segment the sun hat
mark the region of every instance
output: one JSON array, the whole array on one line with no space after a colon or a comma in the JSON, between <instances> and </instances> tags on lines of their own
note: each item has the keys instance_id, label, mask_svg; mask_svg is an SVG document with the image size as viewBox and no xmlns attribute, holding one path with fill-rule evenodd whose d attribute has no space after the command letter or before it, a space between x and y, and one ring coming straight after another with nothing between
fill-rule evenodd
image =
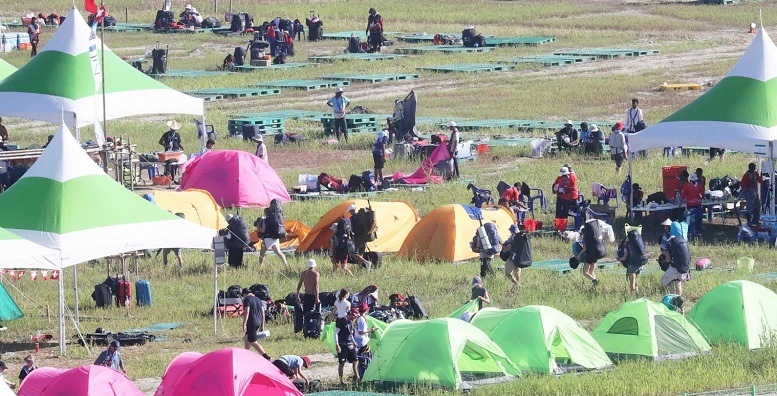
<instances>
[{"instance_id":1,"label":"sun hat","mask_svg":"<svg viewBox=\"0 0 777 396\"><path fill-rule=\"evenodd\" d=\"M694 173L689 176L689 180L693 182L698 181L698 175L695 173Z\"/></svg>"},{"instance_id":2,"label":"sun hat","mask_svg":"<svg viewBox=\"0 0 777 396\"><path fill-rule=\"evenodd\" d=\"M186 4L185 7L185 9L189 10L193 8L192 7L191 4Z\"/></svg>"},{"instance_id":3,"label":"sun hat","mask_svg":"<svg viewBox=\"0 0 777 396\"><path fill-rule=\"evenodd\" d=\"M341 93L345 91L341 88L343 87L339 87L336 89L336 93Z\"/></svg>"},{"instance_id":4,"label":"sun hat","mask_svg":"<svg viewBox=\"0 0 777 396\"><path fill-rule=\"evenodd\" d=\"M472 283L473 287L475 285L482 284L482 278L480 276L476 276L472 278Z\"/></svg>"},{"instance_id":5,"label":"sun hat","mask_svg":"<svg viewBox=\"0 0 777 396\"><path fill-rule=\"evenodd\" d=\"M181 124L175 120L169 120L166 125L172 130L178 130L181 128Z\"/></svg>"},{"instance_id":6,"label":"sun hat","mask_svg":"<svg viewBox=\"0 0 777 396\"><path fill-rule=\"evenodd\" d=\"M351 211L356 211L357 209L355 204L350 204L352 205L349 205L347 210L350 212Z\"/></svg>"},{"instance_id":7,"label":"sun hat","mask_svg":"<svg viewBox=\"0 0 777 396\"><path fill-rule=\"evenodd\" d=\"M624 124L621 122L616 122L616 125L615 123L614 127L616 130L620 130L624 129Z\"/></svg>"},{"instance_id":8,"label":"sun hat","mask_svg":"<svg viewBox=\"0 0 777 396\"><path fill-rule=\"evenodd\" d=\"M263 135L261 134L254 136L253 140L257 142L263 142Z\"/></svg>"},{"instance_id":9,"label":"sun hat","mask_svg":"<svg viewBox=\"0 0 777 396\"><path fill-rule=\"evenodd\" d=\"M595 124L591 124L590 129L590 131L595 132L599 131L599 129L597 125Z\"/></svg>"},{"instance_id":10,"label":"sun hat","mask_svg":"<svg viewBox=\"0 0 777 396\"><path fill-rule=\"evenodd\" d=\"M227 214L225 217L225 218L227 221L231 220L234 216L233 214Z\"/></svg>"},{"instance_id":11,"label":"sun hat","mask_svg":"<svg viewBox=\"0 0 777 396\"><path fill-rule=\"evenodd\" d=\"M572 121L570 120L566 120L568 121L565 121L564 125L570 125L570 126L574 125Z\"/></svg>"},{"instance_id":12,"label":"sun hat","mask_svg":"<svg viewBox=\"0 0 777 396\"><path fill-rule=\"evenodd\" d=\"M569 175L570 173L568 168L566 167L562 167L560 170L560 174L563 175Z\"/></svg>"},{"instance_id":13,"label":"sun hat","mask_svg":"<svg viewBox=\"0 0 777 396\"><path fill-rule=\"evenodd\" d=\"M337 230L337 223L333 223L330 227L330 230L335 231Z\"/></svg>"},{"instance_id":14,"label":"sun hat","mask_svg":"<svg viewBox=\"0 0 777 396\"><path fill-rule=\"evenodd\" d=\"M311 363L311 359L307 356L303 356L301 357L303 361L303 366L304 368L308 368L309 367Z\"/></svg>"},{"instance_id":15,"label":"sun hat","mask_svg":"<svg viewBox=\"0 0 777 396\"><path fill-rule=\"evenodd\" d=\"M110 344L110 346L116 348L117 350L121 349L121 345L119 341L117 340L113 340Z\"/></svg>"},{"instance_id":16,"label":"sun hat","mask_svg":"<svg viewBox=\"0 0 777 396\"><path fill-rule=\"evenodd\" d=\"M669 220L668 218L664 220L661 224L663 226L670 226L672 222L670 218Z\"/></svg>"},{"instance_id":17,"label":"sun hat","mask_svg":"<svg viewBox=\"0 0 777 396\"><path fill-rule=\"evenodd\" d=\"M456 127L457 125L455 121L451 121L446 125L449 127Z\"/></svg>"},{"instance_id":18,"label":"sun hat","mask_svg":"<svg viewBox=\"0 0 777 396\"><path fill-rule=\"evenodd\" d=\"M307 263L307 267L310 268L314 268L318 265L317 264L315 259L308 259Z\"/></svg>"}]
</instances>

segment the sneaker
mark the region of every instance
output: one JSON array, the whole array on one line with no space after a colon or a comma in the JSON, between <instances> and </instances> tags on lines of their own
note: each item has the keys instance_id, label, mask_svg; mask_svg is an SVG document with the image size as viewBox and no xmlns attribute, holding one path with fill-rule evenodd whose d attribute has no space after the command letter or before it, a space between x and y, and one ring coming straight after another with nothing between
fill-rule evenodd
<instances>
[{"instance_id":1,"label":"sneaker","mask_svg":"<svg viewBox=\"0 0 777 396\"><path fill-rule=\"evenodd\" d=\"M369 273L370 269L371 270L372 263L369 261L365 261L365 267Z\"/></svg>"},{"instance_id":2,"label":"sneaker","mask_svg":"<svg viewBox=\"0 0 777 396\"><path fill-rule=\"evenodd\" d=\"M7 327L3 325L0 325L0 331L4 331L7 330Z\"/></svg>"},{"instance_id":3,"label":"sneaker","mask_svg":"<svg viewBox=\"0 0 777 396\"><path fill-rule=\"evenodd\" d=\"M272 361L271 357L266 353L262 355L263 357L269 361Z\"/></svg>"},{"instance_id":4,"label":"sneaker","mask_svg":"<svg viewBox=\"0 0 777 396\"><path fill-rule=\"evenodd\" d=\"M599 281L598 279L594 279L592 282L592 283L594 287L598 286L600 282Z\"/></svg>"},{"instance_id":5,"label":"sneaker","mask_svg":"<svg viewBox=\"0 0 777 396\"><path fill-rule=\"evenodd\" d=\"M163 265L166 269L168 267L168 263L167 262L163 262Z\"/></svg>"}]
</instances>

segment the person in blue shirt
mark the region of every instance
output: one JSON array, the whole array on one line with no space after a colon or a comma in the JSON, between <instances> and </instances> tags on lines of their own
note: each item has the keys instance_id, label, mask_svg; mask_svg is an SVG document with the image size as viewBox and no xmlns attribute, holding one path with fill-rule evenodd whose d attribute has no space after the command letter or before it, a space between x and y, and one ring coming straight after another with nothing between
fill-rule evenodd
<instances>
[{"instance_id":1,"label":"person in blue shirt","mask_svg":"<svg viewBox=\"0 0 777 396\"><path fill-rule=\"evenodd\" d=\"M662 303L669 309L678 312L682 314L684 313L683 305L684 307L684 299L680 295L674 294L666 294L662 299Z\"/></svg>"},{"instance_id":2,"label":"person in blue shirt","mask_svg":"<svg viewBox=\"0 0 777 396\"><path fill-rule=\"evenodd\" d=\"M108 349L102 352L95 361L94 364L97 365L109 367L122 372L126 374L126 370L123 364L123 360L122 359L119 351L121 347L119 340L113 340L109 345Z\"/></svg>"},{"instance_id":3,"label":"person in blue shirt","mask_svg":"<svg viewBox=\"0 0 777 396\"><path fill-rule=\"evenodd\" d=\"M283 355L272 362L275 366L285 374L290 380L301 379L305 381L306 386L309 385L309 380L302 372L302 368L309 368L311 360L308 356Z\"/></svg>"},{"instance_id":4,"label":"person in blue shirt","mask_svg":"<svg viewBox=\"0 0 777 396\"><path fill-rule=\"evenodd\" d=\"M374 163L374 171L375 179L378 185L382 185L384 176L383 175L383 169L385 164L386 150L389 140L389 134L387 129L384 129L378 132L372 146L372 152Z\"/></svg>"},{"instance_id":5,"label":"person in blue shirt","mask_svg":"<svg viewBox=\"0 0 777 396\"><path fill-rule=\"evenodd\" d=\"M332 107L334 122L334 131L337 139L339 142L341 133L342 133L347 143L348 139L345 116L347 107L349 106L350 101L347 97L343 95L343 88L337 88L335 95L329 99L326 103L329 107Z\"/></svg>"}]
</instances>

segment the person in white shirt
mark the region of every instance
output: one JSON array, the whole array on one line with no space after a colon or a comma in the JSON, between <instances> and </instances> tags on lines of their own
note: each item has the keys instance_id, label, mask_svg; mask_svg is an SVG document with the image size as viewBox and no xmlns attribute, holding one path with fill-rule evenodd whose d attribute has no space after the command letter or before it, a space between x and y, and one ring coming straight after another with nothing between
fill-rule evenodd
<instances>
[{"instance_id":1,"label":"person in white shirt","mask_svg":"<svg viewBox=\"0 0 777 396\"><path fill-rule=\"evenodd\" d=\"M611 153L611 157L614 161L616 165L616 170L620 175L621 166L626 154L625 154L628 149L626 143L625 135L623 133L623 123L617 122L613 128L612 132L609 138L609 142Z\"/></svg>"},{"instance_id":2,"label":"person in white shirt","mask_svg":"<svg viewBox=\"0 0 777 396\"><path fill-rule=\"evenodd\" d=\"M337 300L335 301L332 313L336 319L345 318L351 308L350 296L350 292L346 289L341 289Z\"/></svg>"},{"instance_id":3,"label":"person in white shirt","mask_svg":"<svg viewBox=\"0 0 777 396\"><path fill-rule=\"evenodd\" d=\"M268 157L267 150L266 146L263 141L263 135L258 135L253 138L253 139L257 144L255 155L267 163L268 163Z\"/></svg>"},{"instance_id":4,"label":"person in white shirt","mask_svg":"<svg viewBox=\"0 0 777 396\"><path fill-rule=\"evenodd\" d=\"M638 106L640 101L636 98L633 98L631 107L627 110L626 115L626 120L624 129L625 133L635 133L641 131L645 127L643 114L642 110ZM640 151L638 154L641 156L646 157L647 155L647 151Z\"/></svg>"},{"instance_id":5,"label":"person in white shirt","mask_svg":"<svg viewBox=\"0 0 777 396\"><path fill-rule=\"evenodd\" d=\"M367 320L365 316L365 311L359 309L359 314L356 319L356 322L354 332L354 339L356 343L357 352L361 352L370 342L370 335L378 329L374 327L372 328L368 327Z\"/></svg>"}]
</instances>

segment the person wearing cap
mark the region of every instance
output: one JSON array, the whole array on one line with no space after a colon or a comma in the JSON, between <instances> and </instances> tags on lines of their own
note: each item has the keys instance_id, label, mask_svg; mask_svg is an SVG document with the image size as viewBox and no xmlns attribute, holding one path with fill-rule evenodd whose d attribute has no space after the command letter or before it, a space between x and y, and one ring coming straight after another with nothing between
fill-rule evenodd
<instances>
[{"instance_id":1,"label":"person wearing cap","mask_svg":"<svg viewBox=\"0 0 777 396\"><path fill-rule=\"evenodd\" d=\"M605 141L605 137L603 131L595 124L591 124L587 136L588 134L587 142L585 146L585 153L593 155L601 155Z\"/></svg>"},{"instance_id":2,"label":"person wearing cap","mask_svg":"<svg viewBox=\"0 0 777 396\"><path fill-rule=\"evenodd\" d=\"M120 353L121 346L119 340L113 340L109 345L109 347L98 356L94 363L96 365L108 367L122 372L126 374L126 370L123 363Z\"/></svg>"},{"instance_id":3,"label":"person wearing cap","mask_svg":"<svg viewBox=\"0 0 777 396\"><path fill-rule=\"evenodd\" d=\"M472 278L471 286L472 284L471 295L470 300L478 299L478 303L479 309L482 309L484 303L489 304L491 303L488 292L484 286L481 276L476 276Z\"/></svg>"},{"instance_id":4,"label":"person wearing cap","mask_svg":"<svg viewBox=\"0 0 777 396\"><path fill-rule=\"evenodd\" d=\"M382 187L384 178L383 170L386 159L386 152L390 139L390 133L387 125L387 129L381 129L377 134L372 146L372 154L374 165L374 174L377 185Z\"/></svg>"},{"instance_id":5,"label":"person wearing cap","mask_svg":"<svg viewBox=\"0 0 777 396\"><path fill-rule=\"evenodd\" d=\"M334 130L337 140L340 141L341 132L346 142L348 141L348 135L345 117L346 110L350 103L350 100L343 94L343 90L340 86L336 90L335 94L336 95L327 100L326 104L333 109L334 126Z\"/></svg>"},{"instance_id":6,"label":"person wearing cap","mask_svg":"<svg viewBox=\"0 0 777 396\"><path fill-rule=\"evenodd\" d=\"M3 361L0 361L0 377L6 384L10 389L14 389L16 388L16 384L12 382L5 378L5 372L8 368L7 364Z\"/></svg>"},{"instance_id":7,"label":"person wearing cap","mask_svg":"<svg viewBox=\"0 0 777 396\"><path fill-rule=\"evenodd\" d=\"M553 185L553 191L557 196L556 202L555 217L557 219L567 219L569 216L569 210L575 208L579 193L577 187L577 183L576 176L570 171L568 167L561 167L559 176L558 176Z\"/></svg>"},{"instance_id":8,"label":"person wearing cap","mask_svg":"<svg viewBox=\"0 0 777 396\"><path fill-rule=\"evenodd\" d=\"M366 33L368 37L367 41L370 47L372 52L380 52L383 41L383 35L384 29L382 16L377 11L375 8L370 8L367 24Z\"/></svg>"},{"instance_id":9,"label":"person wearing cap","mask_svg":"<svg viewBox=\"0 0 777 396\"><path fill-rule=\"evenodd\" d=\"M616 122L612 129L612 132L609 138L609 142L611 154L611 159L615 162L617 174L620 174L625 154L628 149L625 135L623 132L623 122Z\"/></svg>"},{"instance_id":10,"label":"person wearing cap","mask_svg":"<svg viewBox=\"0 0 777 396\"><path fill-rule=\"evenodd\" d=\"M699 180L698 175L695 173L689 175L689 182L684 185L680 194L682 201L685 202L686 208L688 212L689 236L692 239L697 236L701 235L702 229L701 224L703 216L702 199L704 195L704 189Z\"/></svg>"},{"instance_id":11,"label":"person wearing cap","mask_svg":"<svg viewBox=\"0 0 777 396\"><path fill-rule=\"evenodd\" d=\"M336 348L338 360L338 373L340 381L340 385L345 385L343 378L345 362L352 363L353 379L355 383L360 379L357 366L356 343L354 337L353 321L359 315L358 310L351 309L347 312L346 317L338 318L335 325L334 334L336 342Z\"/></svg>"},{"instance_id":12,"label":"person wearing cap","mask_svg":"<svg viewBox=\"0 0 777 396\"><path fill-rule=\"evenodd\" d=\"M292 381L296 379L303 379L307 387L309 384L309 379L302 373L302 368L309 368L311 360L308 356L287 355L282 355L271 363L280 370Z\"/></svg>"},{"instance_id":13,"label":"person wearing cap","mask_svg":"<svg viewBox=\"0 0 777 396\"><path fill-rule=\"evenodd\" d=\"M455 121L450 121L447 125L451 132L448 143L448 150L452 160L453 160L454 175L456 179L460 178L460 174L458 162L458 146L460 142L460 133L458 129Z\"/></svg>"},{"instance_id":14,"label":"person wearing cap","mask_svg":"<svg viewBox=\"0 0 777 396\"><path fill-rule=\"evenodd\" d=\"M299 279L296 291L296 295L298 306L300 302L300 291L304 285L304 292L301 303L303 312L311 312L315 309L315 305L320 303L319 295L320 281L320 275L316 269L317 264L315 259L308 259L307 264L307 269L300 273Z\"/></svg>"},{"instance_id":15,"label":"person wearing cap","mask_svg":"<svg viewBox=\"0 0 777 396\"><path fill-rule=\"evenodd\" d=\"M625 132L630 134L638 132L645 129L646 125L644 119L642 110L638 106L640 101L636 98L631 99L631 107L627 110L626 115L626 121L624 127ZM640 156L647 157L647 150L643 150L638 153Z\"/></svg>"},{"instance_id":16,"label":"person wearing cap","mask_svg":"<svg viewBox=\"0 0 777 396\"><path fill-rule=\"evenodd\" d=\"M372 263L364 258L364 254L366 250L367 240L367 235L363 235L362 231L369 228L372 225L363 225L359 223L363 220L357 216L357 208L355 204L350 204L347 210L350 216L349 220L351 223L351 228L353 232L354 252L351 256L353 257L356 263L365 268L369 271L371 269Z\"/></svg>"},{"instance_id":17,"label":"person wearing cap","mask_svg":"<svg viewBox=\"0 0 777 396\"><path fill-rule=\"evenodd\" d=\"M264 331L266 303L253 294L249 289L243 288L241 293L243 298L243 324L242 324L244 335L244 348L248 350L253 346L259 354L268 360L271 360L269 356L258 341L257 332Z\"/></svg>"},{"instance_id":18,"label":"person wearing cap","mask_svg":"<svg viewBox=\"0 0 777 396\"><path fill-rule=\"evenodd\" d=\"M579 135L577 130L575 129L571 120L567 120L564 124L564 127L555 134L557 139L557 144L559 151L564 150L570 150L578 145L578 139Z\"/></svg>"},{"instance_id":19,"label":"person wearing cap","mask_svg":"<svg viewBox=\"0 0 777 396\"><path fill-rule=\"evenodd\" d=\"M29 354L23 359L25 363L20 371L18 378L21 384L26 377L33 371L37 369L37 367L35 364L35 359L33 355Z\"/></svg>"},{"instance_id":20,"label":"person wearing cap","mask_svg":"<svg viewBox=\"0 0 777 396\"><path fill-rule=\"evenodd\" d=\"M257 144L255 152L255 155L261 159L266 163L268 163L268 155L266 146L264 143L263 135L259 134L261 135L254 136L253 140Z\"/></svg>"},{"instance_id":21,"label":"person wearing cap","mask_svg":"<svg viewBox=\"0 0 777 396\"><path fill-rule=\"evenodd\" d=\"M370 341L370 335L376 332L379 329L375 327L369 327L365 314L368 312L355 306L353 310L358 313L355 321L354 332L354 338L358 355L364 353Z\"/></svg>"}]
</instances>

